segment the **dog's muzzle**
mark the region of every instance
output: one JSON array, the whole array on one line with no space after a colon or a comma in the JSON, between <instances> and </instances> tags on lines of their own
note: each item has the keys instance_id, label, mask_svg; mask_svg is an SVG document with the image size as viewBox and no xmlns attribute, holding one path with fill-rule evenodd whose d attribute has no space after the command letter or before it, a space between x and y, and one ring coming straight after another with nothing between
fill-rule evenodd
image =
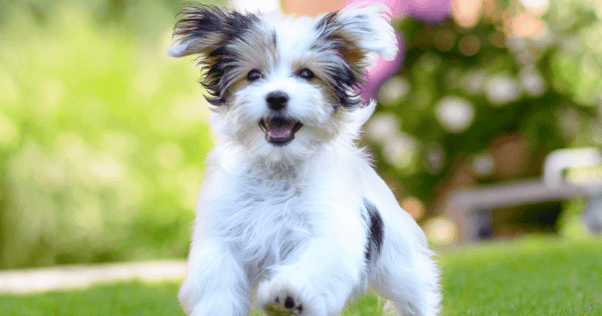
<instances>
[{"instance_id":1,"label":"dog's muzzle","mask_svg":"<svg viewBox=\"0 0 602 316\"><path fill-rule=\"evenodd\" d=\"M286 145L291 142L294 138L295 133L304 125L298 121L293 119L289 119L282 117L271 117L269 118L260 120L259 125L263 132L265 132L265 139L273 145L278 146L282 146Z\"/></svg>"}]
</instances>

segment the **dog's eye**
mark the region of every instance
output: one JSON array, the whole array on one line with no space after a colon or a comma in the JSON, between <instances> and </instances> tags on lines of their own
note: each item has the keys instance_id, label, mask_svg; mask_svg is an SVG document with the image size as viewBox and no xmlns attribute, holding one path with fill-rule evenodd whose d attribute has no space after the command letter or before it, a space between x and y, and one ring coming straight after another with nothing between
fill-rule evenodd
<instances>
[{"instance_id":1,"label":"dog's eye","mask_svg":"<svg viewBox=\"0 0 602 316\"><path fill-rule=\"evenodd\" d=\"M263 74L257 69L254 69L250 71L247 76L247 80L251 82L258 80L262 78L263 78Z\"/></svg>"},{"instance_id":2,"label":"dog's eye","mask_svg":"<svg viewBox=\"0 0 602 316\"><path fill-rule=\"evenodd\" d=\"M299 77L303 79L308 81L314 78L315 76L315 74L310 70L306 68L304 69L302 69L298 74Z\"/></svg>"}]
</instances>

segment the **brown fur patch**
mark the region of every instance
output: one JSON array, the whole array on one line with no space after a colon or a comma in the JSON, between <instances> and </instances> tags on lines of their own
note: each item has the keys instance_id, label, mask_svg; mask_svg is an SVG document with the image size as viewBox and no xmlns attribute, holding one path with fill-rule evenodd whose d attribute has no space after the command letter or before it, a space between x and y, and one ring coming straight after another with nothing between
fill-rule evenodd
<instances>
[{"instance_id":1,"label":"brown fur patch","mask_svg":"<svg viewBox=\"0 0 602 316\"><path fill-rule=\"evenodd\" d=\"M265 74L272 70L274 66L278 61L279 57L277 50L275 41L273 39L273 34L267 30L256 27L248 30L236 40L227 44L227 48L236 53L237 57L235 63L235 67L228 73L224 75L224 79L228 81L227 88L230 94L234 91L240 90L251 84L247 79L247 75L251 70L256 69ZM225 95L226 99L230 96Z\"/></svg>"},{"instance_id":2,"label":"brown fur patch","mask_svg":"<svg viewBox=\"0 0 602 316\"><path fill-rule=\"evenodd\" d=\"M263 72L269 71L278 61L279 56L275 42L273 38L273 33L260 28L252 28L229 46L236 50L240 58L240 67L249 70L258 69Z\"/></svg>"},{"instance_id":3,"label":"brown fur patch","mask_svg":"<svg viewBox=\"0 0 602 316\"><path fill-rule=\"evenodd\" d=\"M328 105L335 108L338 107L339 101L337 96L333 88L333 84L336 84L325 70L326 69L325 64L330 58L323 53L312 51L310 51L298 57L291 62L291 66L293 73L297 73L304 69L309 69L314 73L315 77L310 83L321 91L328 101Z\"/></svg>"}]
</instances>

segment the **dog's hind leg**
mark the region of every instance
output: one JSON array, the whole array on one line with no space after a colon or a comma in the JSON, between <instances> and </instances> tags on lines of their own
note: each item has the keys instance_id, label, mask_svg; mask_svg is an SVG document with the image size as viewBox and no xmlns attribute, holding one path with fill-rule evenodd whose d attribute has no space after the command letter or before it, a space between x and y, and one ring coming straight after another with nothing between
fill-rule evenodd
<instances>
[{"instance_id":1,"label":"dog's hind leg","mask_svg":"<svg viewBox=\"0 0 602 316\"><path fill-rule=\"evenodd\" d=\"M430 251L423 253L419 250L412 254L397 252L394 250L385 248L379 263L379 267L375 275L372 280L372 285L379 294L389 300L388 304L393 305L397 311L399 315L410 316L427 316L438 315L440 308L441 295L439 287L439 271L434 261L430 256ZM401 256L408 256L409 254L410 258Z\"/></svg>"},{"instance_id":2,"label":"dog's hind leg","mask_svg":"<svg viewBox=\"0 0 602 316\"><path fill-rule=\"evenodd\" d=\"M424 235L414 222L403 221L411 227L388 227L385 233L385 240L382 252L370 283L380 295L389 300L389 304L394 306L399 315L410 316L428 316L437 315L440 309L441 295L439 285L439 271L432 257L433 252L428 249ZM385 226L396 224L392 222L387 222Z\"/></svg>"},{"instance_id":3,"label":"dog's hind leg","mask_svg":"<svg viewBox=\"0 0 602 316\"><path fill-rule=\"evenodd\" d=\"M424 266L404 267L401 265L394 266L394 264L382 268L379 272L374 281L374 287L380 295L388 299L387 305L389 312L384 315L395 315L390 313L390 304L394 307L398 314L396 315L412 316L428 316L437 315L440 309L439 305L441 298L438 285L438 272L431 271L434 267L434 262L420 262Z\"/></svg>"}]
</instances>

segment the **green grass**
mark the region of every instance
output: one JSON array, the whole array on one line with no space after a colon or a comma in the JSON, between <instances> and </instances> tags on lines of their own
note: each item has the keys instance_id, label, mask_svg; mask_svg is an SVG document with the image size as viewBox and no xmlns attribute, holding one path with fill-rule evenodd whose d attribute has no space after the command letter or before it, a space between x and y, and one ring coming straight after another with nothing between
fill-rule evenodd
<instances>
[{"instance_id":1,"label":"green grass","mask_svg":"<svg viewBox=\"0 0 602 316\"><path fill-rule=\"evenodd\" d=\"M571 240L532 237L517 241L499 244L486 244L445 254L441 258L443 273L444 304L445 315L517 315L521 314L536 315L602 315L602 240Z\"/></svg>"},{"instance_id":2,"label":"green grass","mask_svg":"<svg viewBox=\"0 0 602 316\"><path fill-rule=\"evenodd\" d=\"M486 244L443 251L438 259L443 270L442 281L444 295L442 315L602 315L602 239L569 240L546 237L530 237L516 241ZM59 291L40 294L14 295L0 295L0 315L183 315L176 298L178 283L168 282L149 284L138 282L130 282L111 285L95 286L85 290ZM364 295L348 308L343 315L348 316L375 316L381 314L381 308L375 295Z\"/></svg>"},{"instance_id":3,"label":"green grass","mask_svg":"<svg viewBox=\"0 0 602 316\"><path fill-rule=\"evenodd\" d=\"M145 315L184 315L175 296L179 285L174 282L167 282L151 284L135 282L96 286L84 290L47 292L49 293L13 296L9 295L0 296L0 315L14 316L21 315Z\"/></svg>"}]
</instances>

